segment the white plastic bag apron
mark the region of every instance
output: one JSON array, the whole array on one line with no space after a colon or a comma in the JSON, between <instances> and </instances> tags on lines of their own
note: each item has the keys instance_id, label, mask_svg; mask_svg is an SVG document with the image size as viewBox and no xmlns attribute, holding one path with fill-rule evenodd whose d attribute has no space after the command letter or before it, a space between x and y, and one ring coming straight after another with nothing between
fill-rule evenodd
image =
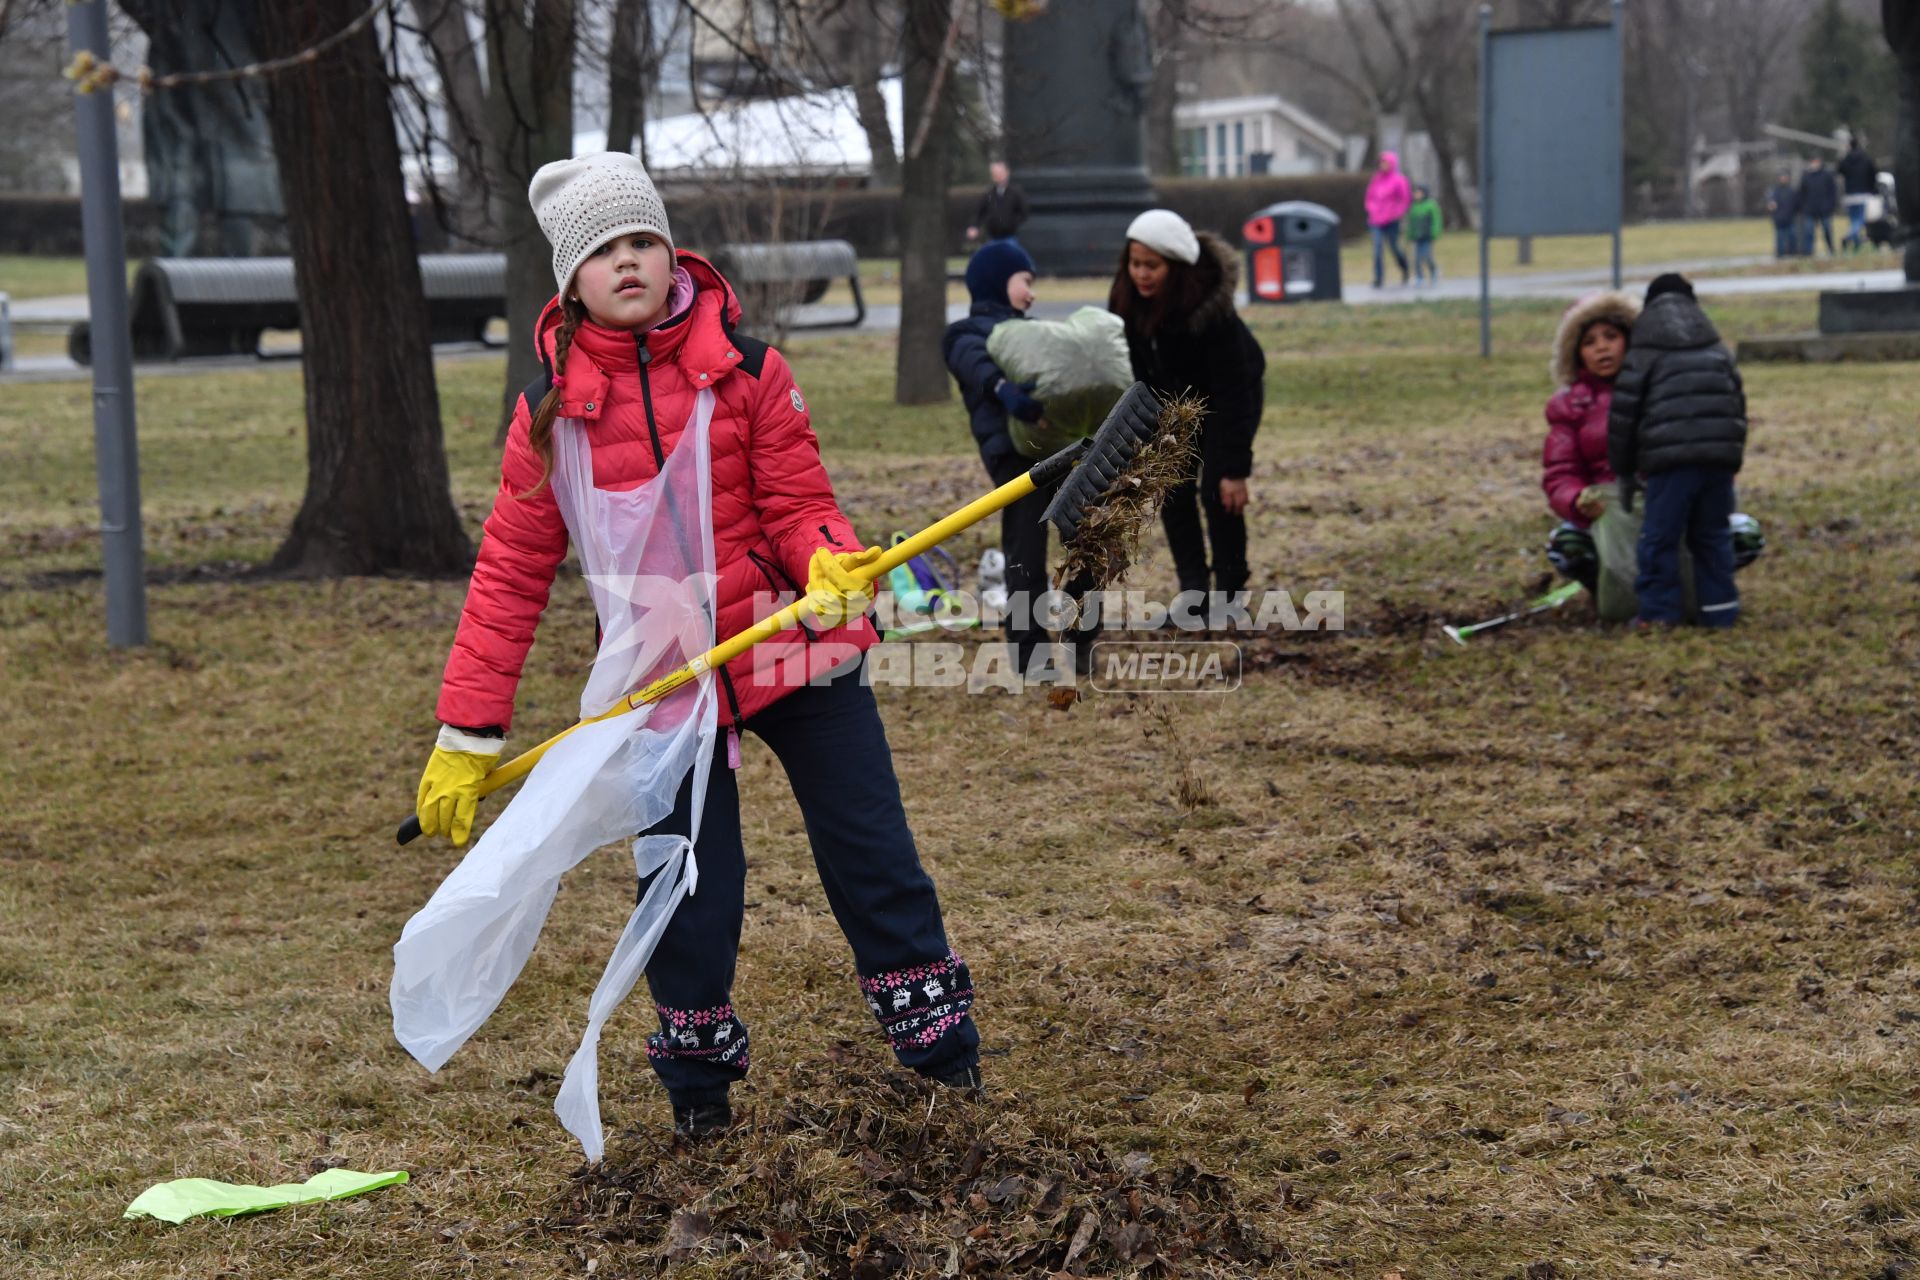
<instances>
[{"instance_id":1,"label":"white plastic bag apron","mask_svg":"<svg viewBox=\"0 0 1920 1280\"><path fill-rule=\"evenodd\" d=\"M576 730L547 751L500 815L406 927L396 946L391 998L396 1038L428 1070L437 1070L496 1008L530 956L563 875L598 847L648 829L669 815L681 784L692 771L691 834L697 838L717 719L713 676L708 672L658 703ZM714 395L707 390L661 474L637 489L615 493L594 488L586 429L575 419L555 422L552 484L602 621L602 642L581 700L582 718L607 710L622 696L712 648L715 573L708 438ZM636 838L632 852L639 875L660 872L631 916L589 1004L588 1026L562 1080L555 1111L592 1161L604 1154L597 1094L597 1044L602 1026L640 976L672 912L698 881L692 841L674 834Z\"/></svg>"}]
</instances>

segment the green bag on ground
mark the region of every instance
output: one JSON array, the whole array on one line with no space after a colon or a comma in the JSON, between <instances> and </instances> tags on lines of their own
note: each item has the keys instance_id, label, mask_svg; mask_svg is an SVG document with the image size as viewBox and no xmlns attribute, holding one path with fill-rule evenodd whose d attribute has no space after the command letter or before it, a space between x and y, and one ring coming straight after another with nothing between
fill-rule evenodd
<instances>
[{"instance_id":1,"label":"green bag on ground","mask_svg":"<svg viewBox=\"0 0 1920 1280\"><path fill-rule=\"evenodd\" d=\"M341 1167L323 1171L303 1183L266 1186L225 1183L209 1179L189 1178L158 1184L143 1192L124 1212L125 1219L152 1218L177 1224L196 1216L229 1217L275 1209L295 1204L340 1199L382 1187L407 1183L407 1172L361 1173Z\"/></svg>"},{"instance_id":2,"label":"green bag on ground","mask_svg":"<svg viewBox=\"0 0 1920 1280\"><path fill-rule=\"evenodd\" d=\"M1084 306L1062 321L1020 319L1003 321L988 334L987 351L1004 374L1018 384L1033 383L1032 395L1046 406L1046 416L1034 425L1010 417L1009 432L1017 449L1028 458L1041 459L1094 432L1134 379L1122 320L1108 311Z\"/></svg>"},{"instance_id":3,"label":"green bag on ground","mask_svg":"<svg viewBox=\"0 0 1920 1280\"><path fill-rule=\"evenodd\" d=\"M1620 488L1616 482L1602 514L1590 527L1600 567L1596 593L1597 616L1601 622L1626 622L1638 614L1638 604L1635 586L1638 571L1637 548L1643 523L1645 494L1640 494L1635 510L1628 512L1622 506ZM1679 550L1685 616L1690 619L1697 615L1691 558L1684 546Z\"/></svg>"}]
</instances>

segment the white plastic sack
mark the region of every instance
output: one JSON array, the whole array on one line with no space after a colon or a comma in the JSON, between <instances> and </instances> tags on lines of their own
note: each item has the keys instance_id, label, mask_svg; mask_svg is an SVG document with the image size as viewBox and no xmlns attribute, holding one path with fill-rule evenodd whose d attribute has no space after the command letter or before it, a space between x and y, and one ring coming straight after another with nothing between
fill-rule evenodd
<instances>
[{"instance_id":1,"label":"white plastic sack","mask_svg":"<svg viewBox=\"0 0 1920 1280\"><path fill-rule=\"evenodd\" d=\"M683 780L692 772L692 835L697 838L717 719L713 676L709 672L655 704L577 729L546 752L506 808L406 927L397 945L390 998L396 1038L429 1070L437 1070L491 1014L522 969L540 933L562 876L596 848L646 830L669 815ZM581 700L582 718L607 710L623 695L685 664L714 645L713 598L715 583L708 440L713 394L703 391L689 427L658 477L637 489L615 493L594 488L585 428L566 419L555 425L553 489L587 577L602 626L603 639ZM589 1004L588 1026L562 1080L555 1111L592 1161L604 1154L597 1090L597 1043L602 1027L636 982L675 907L698 883L692 840L671 834L635 838L632 851L638 874L661 872L632 913Z\"/></svg>"},{"instance_id":2,"label":"white plastic sack","mask_svg":"<svg viewBox=\"0 0 1920 1280\"><path fill-rule=\"evenodd\" d=\"M1109 411L1134 380L1122 320L1116 315L1095 307L1081 307L1064 321L1010 319L997 324L988 336L987 350L1002 372L1018 384L1035 383L1031 394L1046 406L1046 415L1041 424L1029 424L1010 418L1009 428L1016 447L1028 458L1044 458L1098 429Z\"/></svg>"},{"instance_id":3,"label":"white plastic sack","mask_svg":"<svg viewBox=\"0 0 1920 1280\"><path fill-rule=\"evenodd\" d=\"M1590 526L1599 565L1596 593L1596 615L1602 622L1623 622L1637 616L1638 545L1645 513L1645 494L1641 493L1632 512L1625 510L1621 500L1621 488L1617 481L1609 491L1604 513ZM1679 554L1685 617L1694 618L1696 609L1691 556L1683 545Z\"/></svg>"}]
</instances>

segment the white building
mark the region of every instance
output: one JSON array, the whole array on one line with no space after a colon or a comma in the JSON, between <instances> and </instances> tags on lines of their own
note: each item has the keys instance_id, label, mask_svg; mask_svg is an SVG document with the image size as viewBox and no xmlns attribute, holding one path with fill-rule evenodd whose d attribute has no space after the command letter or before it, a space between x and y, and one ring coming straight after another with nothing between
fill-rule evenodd
<instances>
[{"instance_id":1,"label":"white building","mask_svg":"<svg viewBox=\"0 0 1920 1280\"><path fill-rule=\"evenodd\" d=\"M870 143L857 113L851 88L839 88L783 98L730 100L709 110L645 121L645 152L648 169L657 179L692 180L733 178L745 174L788 177L865 176L872 170ZM896 148L903 134L902 85L897 76L879 82ZM606 132L602 129L575 133L575 155L606 149Z\"/></svg>"},{"instance_id":2,"label":"white building","mask_svg":"<svg viewBox=\"0 0 1920 1280\"><path fill-rule=\"evenodd\" d=\"M1183 176L1230 177L1261 173L1302 174L1336 171L1342 167L1344 140L1336 130L1276 94L1188 102L1176 106L1175 121Z\"/></svg>"}]
</instances>

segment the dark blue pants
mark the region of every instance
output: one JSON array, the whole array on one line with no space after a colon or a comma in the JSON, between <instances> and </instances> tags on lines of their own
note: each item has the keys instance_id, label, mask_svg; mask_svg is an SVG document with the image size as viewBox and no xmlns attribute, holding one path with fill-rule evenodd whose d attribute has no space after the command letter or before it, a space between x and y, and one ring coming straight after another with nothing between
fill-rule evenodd
<instances>
[{"instance_id":1,"label":"dark blue pants","mask_svg":"<svg viewBox=\"0 0 1920 1280\"><path fill-rule=\"evenodd\" d=\"M1832 231L1832 214L1825 215L1803 215L1800 220L1801 252L1807 256L1812 256L1815 248L1815 231L1818 230L1823 238L1829 255L1835 252Z\"/></svg>"},{"instance_id":2,"label":"dark blue pants","mask_svg":"<svg viewBox=\"0 0 1920 1280\"><path fill-rule=\"evenodd\" d=\"M1687 467L1652 475L1646 479L1644 517L1637 551L1638 565L1636 591L1641 619L1677 624L1683 620L1684 605L1679 552L1683 544L1691 554L1700 622L1706 626L1729 627L1739 618L1739 595L1734 579L1734 555L1729 520L1735 509L1734 473L1723 469Z\"/></svg>"},{"instance_id":3,"label":"dark blue pants","mask_svg":"<svg viewBox=\"0 0 1920 1280\"><path fill-rule=\"evenodd\" d=\"M873 692L859 677L865 663L855 663L830 682L800 688L750 718L744 727L770 746L785 769L798 802L829 904L854 953L860 989L903 1065L926 1074L943 1075L978 1063L978 1035L969 1013L972 999L971 975L947 943L934 885L919 863ZM709 780L696 847L699 875L696 892L677 907L646 970L661 1027L646 1044L650 1062L676 1105L720 1100L748 1068L747 1029L730 1004L743 917L746 869L736 774L728 767L723 729ZM671 814L655 830L686 834L691 802L691 772Z\"/></svg>"},{"instance_id":4,"label":"dark blue pants","mask_svg":"<svg viewBox=\"0 0 1920 1280\"><path fill-rule=\"evenodd\" d=\"M1382 287L1384 270L1383 247L1389 249L1402 274L1404 280L1408 274L1408 264L1399 243L1400 220L1396 219L1389 222L1371 227L1373 254L1374 288Z\"/></svg>"},{"instance_id":5,"label":"dark blue pants","mask_svg":"<svg viewBox=\"0 0 1920 1280\"><path fill-rule=\"evenodd\" d=\"M1010 607L1006 622L1006 636L1015 647L1020 670L1026 672L1038 647L1049 642L1048 632L1037 622L1037 602L1050 588L1048 558L1050 525L1041 518L1063 481L1056 481L1013 502L1002 510L1001 543L1006 560L1005 581ZM1029 471L1033 463L1017 455L1001 455L986 467L996 488ZM1077 597L1092 589L1091 576L1083 573L1065 585L1064 591Z\"/></svg>"},{"instance_id":6,"label":"dark blue pants","mask_svg":"<svg viewBox=\"0 0 1920 1280\"><path fill-rule=\"evenodd\" d=\"M1777 259L1796 256L1798 252L1798 240L1795 228L1792 223L1781 224L1775 223L1775 250Z\"/></svg>"}]
</instances>

